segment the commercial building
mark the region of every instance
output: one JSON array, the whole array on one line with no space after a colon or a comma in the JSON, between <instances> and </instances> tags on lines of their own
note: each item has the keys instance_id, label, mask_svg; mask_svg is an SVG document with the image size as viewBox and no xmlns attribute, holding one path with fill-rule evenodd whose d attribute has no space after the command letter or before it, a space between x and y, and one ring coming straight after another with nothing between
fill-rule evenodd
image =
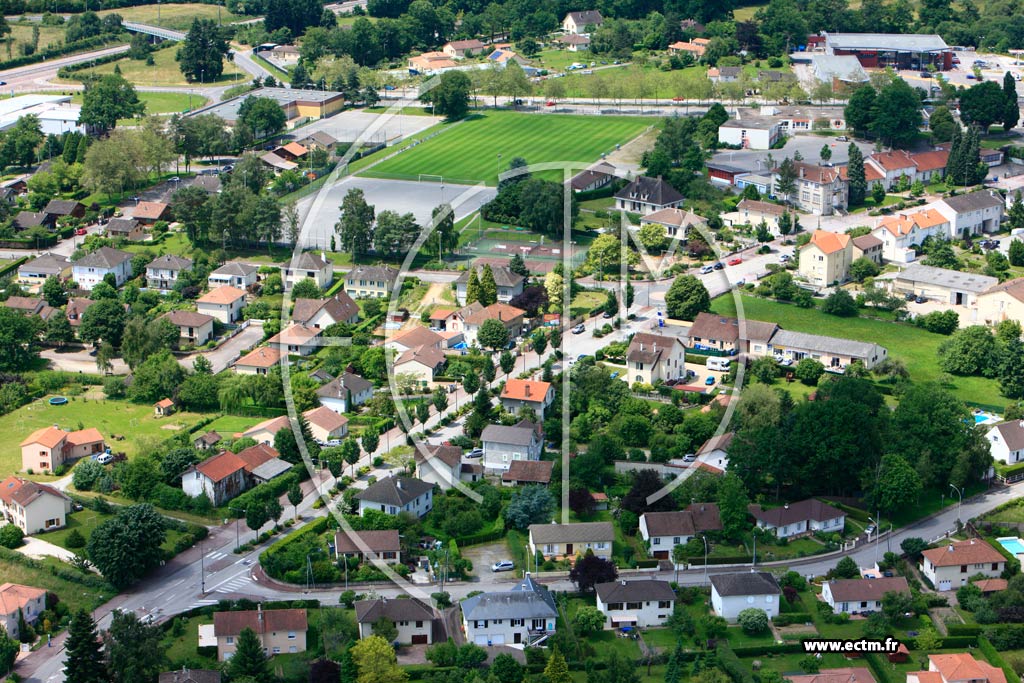
<instances>
[{"instance_id":1,"label":"commercial building","mask_svg":"<svg viewBox=\"0 0 1024 683\"><path fill-rule=\"evenodd\" d=\"M784 128L781 121L774 117L754 115L729 120L722 124L718 131L719 143L737 146L747 149L767 150L772 148L784 135Z\"/></svg>"},{"instance_id":2,"label":"commercial building","mask_svg":"<svg viewBox=\"0 0 1024 683\"><path fill-rule=\"evenodd\" d=\"M86 133L86 127L78 123L82 106L70 104L73 98L69 95L51 95L33 94L31 95L22 95L0 100L0 131L14 127L20 118L27 115L35 115L39 119L41 131L46 135L60 135L66 132Z\"/></svg>"},{"instance_id":3,"label":"commercial building","mask_svg":"<svg viewBox=\"0 0 1024 683\"><path fill-rule=\"evenodd\" d=\"M282 88L261 88L234 98L194 110L189 116L205 114L214 114L230 125L234 125L238 119L240 109L244 101L251 97L268 98L275 101L283 110L287 119L306 118L318 119L335 114L343 108L345 100L343 92Z\"/></svg>"},{"instance_id":4,"label":"commercial building","mask_svg":"<svg viewBox=\"0 0 1024 683\"><path fill-rule=\"evenodd\" d=\"M952 60L953 54L951 49L940 36L932 34L839 33L823 32L825 53L829 55L854 55L863 67L875 69L892 68L896 70L909 70L920 71L931 65L942 71L950 70L953 66Z\"/></svg>"},{"instance_id":5,"label":"commercial building","mask_svg":"<svg viewBox=\"0 0 1024 683\"><path fill-rule=\"evenodd\" d=\"M998 278L979 274L927 266L919 263L912 263L901 271L876 277L876 283L883 284L894 294L903 295L912 294L945 304L961 306L976 306L979 296L998 284Z\"/></svg>"}]
</instances>

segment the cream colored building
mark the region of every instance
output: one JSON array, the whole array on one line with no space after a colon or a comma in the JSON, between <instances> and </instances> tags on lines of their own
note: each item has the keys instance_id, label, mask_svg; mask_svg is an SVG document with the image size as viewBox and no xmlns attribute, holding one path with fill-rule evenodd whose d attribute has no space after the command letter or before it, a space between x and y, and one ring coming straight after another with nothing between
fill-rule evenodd
<instances>
[{"instance_id":1,"label":"cream colored building","mask_svg":"<svg viewBox=\"0 0 1024 683\"><path fill-rule=\"evenodd\" d=\"M993 578L998 578L1006 567L1006 558L981 538L969 540L952 542L940 547L923 551L919 567L922 573L932 584L936 590L943 591L956 590L968 583L968 579L978 574Z\"/></svg>"},{"instance_id":2,"label":"cream colored building","mask_svg":"<svg viewBox=\"0 0 1024 683\"><path fill-rule=\"evenodd\" d=\"M106 447L104 439L97 429L91 428L69 432L54 426L50 426L35 431L21 443L23 470L52 471L66 462L103 452Z\"/></svg>"},{"instance_id":3,"label":"cream colored building","mask_svg":"<svg viewBox=\"0 0 1024 683\"><path fill-rule=\"evenodd\" d=\"M634 335L626 351L627 372L621 374L621 378L631 384L638 382L652 385L659 380L664 381L681 377L685 374L685 348L678 338L643 332Z\"/></svg>"},{"instance_id":4,"label":"cream colored building","mask_svg":"<svg viewBox=\"0 0 1024 683\"><path fill-rule=\"evenodd\" d=\"M800 249L798 273L810 284L820 289L847 280L853 252L850 236L817 229L812 235L810 241Z\"/></svg>"},{"instance_id":5,"label":"cream colored building","mask_svg":"<svg viewBox=\"0 0 1024 683\"><path fill-rule=\"evenodd\" d=\"M279 654L304 652L306 648L307 614L305 609L295 609L263 610L260 606L257 610L222 612L214 612L214 634L216 638L219 661L228 661L235 652L238 639L242 631L247 628L255 632L262 645L265 654L271 656Z\"/></svg>"},{"instance_id":6,"label":"cream colored building","mask_svg":"<svg viewBox=\"0 0 1024 683\"><path fill-rule=\"evenodd\" d=\"M613 524L609 522L589 522L585 523L557 524L534 524L529 526L529 540L530 552L534 557L539 551L545 559L572 558L592 550L594 555L606 559L611 558L613 541L615 536Z\"/></svg>"},{"instance_id":7,"label":"cream colored building","mask_svg":"<svg viewBox=\"0 0 1024 683\"><path fill-rule=\"evenodd\" d=\"M241 319L241 311L245 302L245 292L229 285L223 285L205 294L197 300L197 309L199 313L209 315L225 324L231 324Z\"/></svg>"},{"instance_id":8,"label":"cream colored building","mask_svg":"<svg viewBox=\"0 0 1024 683\"><path fill-rule=\"evenodd\" d=\"M29 535L65 526L67 514L71 512L71 500L65 494L50 486L12 476L0 483L0 516L7 522L19 527L25 535Z\"/></svg>"},{"instance_id":9,"label":"cream colored building","mask_svg":"<svg viewBox=\"0 0 1024 683\"><path fill-rule=\"evenodd\" d=\"M984 292L977 297L978 311L978 318L987 324L994 325L1004 320L1013 320L1024 322L1024 278L1017 278L997 285Z\"/></svg>"},{"instance_id":10,"label":"cream colored building","mask_svg":"<svg viewBox=\"0 0 1024 683\"><path fill-rule=\"evenodd\" d=\"M10 637L15 639L19 637L19 616L23 617L25 622L30 625L36 622L41 612L46 610L46 591L42 589L8 582L0 585L0 627Z\"/></svg>"}]
</instances>

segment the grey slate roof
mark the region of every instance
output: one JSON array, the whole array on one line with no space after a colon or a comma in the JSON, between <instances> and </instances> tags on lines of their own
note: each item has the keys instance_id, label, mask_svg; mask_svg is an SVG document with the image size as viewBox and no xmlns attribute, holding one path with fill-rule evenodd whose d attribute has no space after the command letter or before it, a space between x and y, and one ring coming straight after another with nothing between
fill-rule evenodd
<instances>
[{"instance_id":1,"label":"grey slate roof","mask_svg":"<svg viewBox=\"0 0 1024 683\"><path fill-rule=\"evenodd\" d=\"M101 247L101 248L87 255L72 264L75 266L110 269L115 267L126 261L131 260L132 254L108 247Z\"/></svg>"},{"instance_id":2,"label":"grey slate roof","mask_svg":"<svg viewBox=\"0 0 1024 683\"><path fill-rule=\"evenodd\" d=\"M355 603L356 618L358 623L373 623L383 617L393 622L406 621L431 621L436 617L433 608L416 599L410 598L384 598L373 600L360 600Z\"/></svg>"},{"instance_id":3,"label":"grey slate roof","mask_svg":"<svg viewBox=\"0 0 1024 683\"><path fill-rule=\"evenodd\" d=\"M355 395L367 390L372 390L373 386L370 382L359 376L348 372L343 373L319 388L316 392L318 396L330 398L335 398L348 397L349 394Z\"/></svg>"},{"instance_id":4,"label":"grey slate roof","mask_svg":"<svg viewBox=\"0 0 1024 683\"><path fill-rule=\"evenodd\" d=\"M347 281L354 280L365 280L375 282L380 281L384 281L389 288L397 277L397 271L387 266L359 266L349 271L345 277Z\"/></svg>"},{"instance_id":5,"label":"grey slate roof","mask_svg":"<svg viewBox=\"0 0 1024 683\"><path fill-rule=\"evenodd\" d=\"M721 596L770 595L777 595L781 593L778 583L772 574L765 572L736 572L711 576L710 580L716 592Z\"/></svg>"},{"instance_id":6,"label":"grey slate roof","mask_svg":"<svg viewBox=\"0 0 1024 683\"><path fill-rule=\"evenodd\" d=\"M772 526L783 526L807 520L820 521L844 517L846 513L817 499L812 498L770 509L764 509L760 505L752 504L748 508L751 514L756 519Z\"/></svg>"},{"instance_id":7,"label":"grey slate roof","mask_svg":"<svg viewBox=\"0 0 1024 683\"><path fill-rule=\"evenodd\" d=\"M251 264L238 262L228 262L218 268L210 273L212 275L247 276L251 274L257 270L257 266Z\"/></svg>"},{"instance_id":8,"label":"grey slate roof","mask_svg":"<svg viewBox=\"0 0 1024 683\"><path fill-rule=\"evenodd\" d=\"M282 475L291 469L291 464L286 461L279 458L273 458L252 469L252 475L260 480L268 481Z\"/></svg>"},{"instance_id":9,"label":"grey slate roof","mask_svg":"<svg viewBox=\"0 0 1024 683\"><path fill-rule=\"evenodd\" d=\"M514 287L524 281L524 277L513 272L506 266L492 266L492 272L497 286L502 287ZM468 284L471 270L466 270L460 275L456 281L457 283ZM484 269L482 265L476 268L478 277L482 275Z\"/></svg>"},{"instance_id":10,"label":"grey slate roof","mask_svg":"<svg viewBox=\"0 0 1024 683\"><path fill-rule=\"evenodd\" d=\"M834 580L829 582L830 590L834 601L839 602L882 600L886 593L893 592L910 595L910 589L906 578L899 576L897 577L886 577L871 579L852 579Z\"/></svg>"},{"instance_id":11,"label":"grey slate roof","mask_svg":"<svg viewBox=\"0 0 1024 683\"><path fill-rule=\"evenodd\" d=\"M662 206L684 200L683 196L663 179L644 176L638 176L624 188L615 194L615 198L627 200L636 200Z\"/></svg>"},{"instance_id":12,"label":"grey slate roof","mask_svg":"<svg viewBox=\"0 0 1024 683\"><path fill-rule=\"evenodd\" d=\"M414 500L425 493L433 489L433 485L415 478L391 476L378 481L356 495L356 499L400 507Z\"/></svg>"},{"instance_id":13,"label":"grey slate roof","mask_svg":"<svg viewBox=\"0 0 1024 683\"><path fill-rule=\"evenodd\" d=\"M558 616L554 600L547 589L528 575L509 591L485 593L468 598L461 603L461 608L467 621L476 620L553 618Z\"/></svg>"},{"instance_id":14,"label":"grey slate roof","mask_svg":"<svg viewBox=\"0 0 1024 683\"><path fill-rule=\"evenodd\" d=\"M1004 201L999 194L994 191L982 190L946 198L941 201L958 213L970 212L987 208L1000 207L1004 205Z\"/></svg>"},{"instance_id":15,"label":"grey slate roof","mask_svg":"<svg viewBox=\"0 0 1024 683\"><path fill-rule=\"evenodd\" d=\"M24 264L18 268L19 274L23 275L30 274L40 274L59 275L70 266L68 259L64 256L57 254L45 254Z\"/></svg>"},{"instance_id":16,"label":"grey slate roof","mask_svg":"<svg viewBox=\"0 0 1024 683\"><path fill-rule=\"evenodd\" d=\"M147 265L147 269L151 268L156 269L166 269L174 271L186 270L192 267L193 260L169 254L165 254L156 258Z\"/></svg>"},{"instance_id":17,"label":"grey slate roof","mask_svg":"<svg viewBox=\"0 0 1024 683\"><path fill-rule=\"evenodd\" d=\"M133 218L112 218L107 224L105 229L108 235L119 234L126 234L132 232L139 224L139 222Z\"/></svg>"},{"instance_id":18,"label":"grey slate roof","mask_svg":"<svg viewBox=\"0 0 1024 683\"><path fill-rule=\"evenodd\" d=\"M654 601L674 601L676 597L669 583L665 581L655 580L620 580L606 583L597 584L595 588L598 595L603 603Z\"/></svg>"},{"instance_id":19,"label":"grey slate roof","mask_svg":"<svg viewBox=\"0 0 1024 683\"><path fill-rule=\"evenodd\" d=\"M998 284L999 280L995 277L928 266L918 263L912 263L901 272L895 274L894 279L911 281L975 293L981 293Z\"/></svg>"},{"instance_id":20,"label":"grey slate roof","mask_svg":"<svg viewBox=\"0 0 1024 683\"><path fill-rule=\"evenodd\" d=\"M832 49L843 50L883 50L901 52L917 52L940 51L949 50L948 46L940 36L933 34L894 34L872 33L825 33L826 45Z\"/></svg>"},{"instance_id":21,"label":"grey slate roof","mask_svg":"<svg viewBox=\"0 0 1024 683\"><path fill-rule=\"evenodd\" d=\"M294 262L290 261L286 263L286 268L297 270L318 270L323 268L329 264L318 253L312 252L304 252L296 258Z\"/></svg>"},{"instance_id":22,"label":"grey slate roof","mask_svg":"<svg viewBox=\"0 0 1024 683\"><path fill-rule=\"evenodd\" d=\"M1013 420L996 424L991 428L998 431L1007 447L1010 451L1014 451L1024 449L1024 421L1018 420Z\"/></svg>"},{"instance_id":23,"label":"grey slate roof","mask_svg":"<svg viewBox=\"0 0 1024 683\"><path fill-rule=\"evenodd\" d=\"M487 442L528 446L533 442L534 436L534 428L518 425L508 426L491 424L485 427L481 435L481 442Z\"/></svg>"},{"instance_id":24,"label":"grey slate roof","mask_svg":"<svg viewBox=\"0 0 1024 683\"><path fill-rule=\"evenodd\" d=\"M609 522L588 522L584 523L556 524L534 524L529 526L529 531L534 544L553 543L579 543L603 541L612 541L615 536L613 524Z\"/></svg>"},{"instance_id":25,"label":"grey slate roof","mask_svg":"<svg viewBox=\"0 0 1024 683\"><path fill-rule=\"evenodd\" d=\"M72 200L64 200L52 199L47 204L43 211L48 214L59 216L71 215L75 211L81 206L79 202Z\"/></svg>"},{"instance_id":26,"label":"grey slate roof","mask_svg":"<svg viewBox=\"0 0 1024 683\"><path fill-rule=\"evenodd\" d=\"M771 345L789 348L797 348L832 354L847 355L856 358L869 358L877 345L869 342L862 342L853 340L791 331L779 329L771 339Z\"/></svg>"}]
</instances>

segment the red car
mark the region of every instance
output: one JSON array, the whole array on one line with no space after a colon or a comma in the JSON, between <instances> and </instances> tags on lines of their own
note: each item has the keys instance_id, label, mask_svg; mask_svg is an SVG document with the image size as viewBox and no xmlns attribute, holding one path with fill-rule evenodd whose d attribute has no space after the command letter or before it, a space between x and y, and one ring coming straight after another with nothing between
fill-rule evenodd
<instances>
[{"instance_id":1,"label":"red car","mask_svg":"<svg viewBox=\"0 0 1024 683\"><path fill-rule=\"evenodd\" d=\"M75 230L75 234L79 236L82 236L87 234L87 232L86 228L78 228Z\"/></svg>"},{"instance_id":2,"label":"red car","mask_svg":"<svg viewBox=\"0 0 1024 683\"><path fill-rule=\"evenodd\" d=\"M548 100L550 101L547 101L545 106L550 107L555 106L556 103L554 101Z\"/></svg>"},{"instance_id":3,"label":"red car","mask_svg":"<svg viewBox=\"0 0 1024 683\"><path fill-rule=\"evenodd\" d=\"M728 261L728 265L733 266L738 265L742 263L742 258L740 257L736 257Z\"/></svg>"}]
</instances>

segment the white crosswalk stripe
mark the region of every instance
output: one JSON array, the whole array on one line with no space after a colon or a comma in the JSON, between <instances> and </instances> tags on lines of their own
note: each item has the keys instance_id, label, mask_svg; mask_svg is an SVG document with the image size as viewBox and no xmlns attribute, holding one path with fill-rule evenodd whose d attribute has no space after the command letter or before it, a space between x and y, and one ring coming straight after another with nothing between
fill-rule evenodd
<instances>
[{"instance_id":1,"label":"white crosswalk stripe","mask_svg":"<svg viewBox=\"0 0 1024 683\"><path fill-rule=\"evenodd\" d=\"M201 599L190 604L186 610L190 610L205 606L217 604L218 600L212 599Z\"/></svg>"},{"instance_id":2,"label":"white crosswalk stripe","mask_svg":"<svg viewBox=\"0 0 1024 683\"><path fill-rule=\"evenodd\" d=\"M216 592L223 593L234 592L238 591L247 586L251 583L251 579L247 576L241 576L225 583L216 589Z\"/></svg>"},{"instance_id":3,"label":"white crosswalk stripe","mask_svg":"<svg viewBox=\"0 0 1024 683\"><path fill-rule=\"evenodd\" d=\"M210 561L214 561L222 558L226 556L226 553L222 552L211 552L206 555L206 559Z\"/></svg>"}]
</instances>

